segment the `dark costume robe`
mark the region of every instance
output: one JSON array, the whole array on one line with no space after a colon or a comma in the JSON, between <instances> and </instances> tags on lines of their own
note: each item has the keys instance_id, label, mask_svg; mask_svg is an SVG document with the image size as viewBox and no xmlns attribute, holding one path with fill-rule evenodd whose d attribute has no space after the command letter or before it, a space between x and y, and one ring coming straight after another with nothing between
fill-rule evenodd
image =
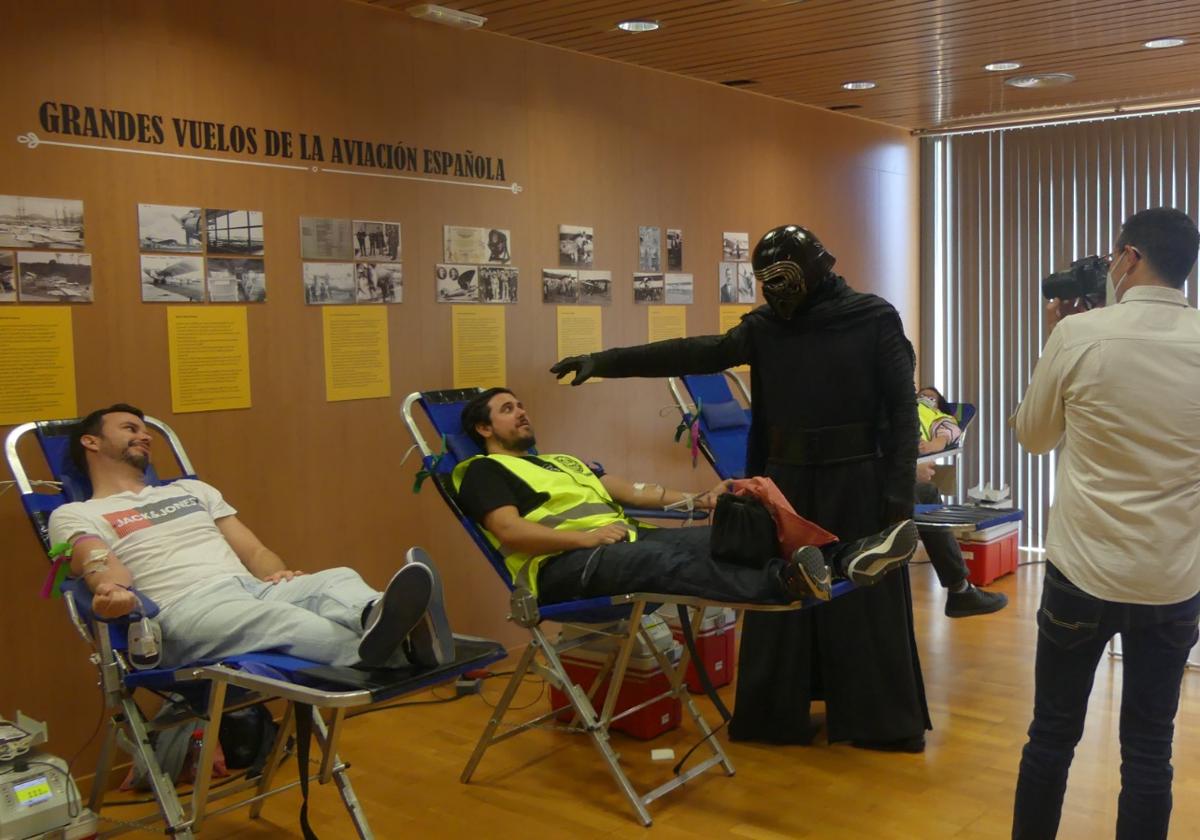
<instances>
[{"instance_id":1,"label":"dark costume robe","mask_svg":"<svg viewBox=\"0 0 1200 840\"><path fill-rule=\"evenodd\" d=\"M656 377L717 372L746 362L751 365L752 422L748 442L747 475L771 476L800 514L847 540L867 536L912 515L918 427L913 381L914 356L895 308L879 297L852 291L840 277L829 277L790 321L779 318L766 305L753 310L725 335L670 340L594 353L595 375L606 377ZM908 571L901 568L873 587L856 590L817 608L785 613L748 612L744 620L735 714L729 730L733 739L808 744L815 731L809 720L810 700L825 699L829 741L888 741L917 738L930 726L913 627Z\"/></svg>"}]
</instances>

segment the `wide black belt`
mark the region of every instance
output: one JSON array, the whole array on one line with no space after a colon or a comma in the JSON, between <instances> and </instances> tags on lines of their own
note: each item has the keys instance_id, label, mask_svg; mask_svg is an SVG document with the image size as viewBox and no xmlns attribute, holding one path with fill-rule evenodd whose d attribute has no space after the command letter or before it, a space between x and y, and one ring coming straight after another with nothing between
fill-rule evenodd
<instances>
[{"instance_id":1,"label":"wide black belt","mask_svg":"<svg viewBox=\"0 0 1200 840\"><path fill-rule=\"evenodd\" d=\"M769 427L769 459L779 463L804 466L825 465L873 459L881 455L876 424L868 422L811 428L775 426Z\"/></svg>"}]
</instances>

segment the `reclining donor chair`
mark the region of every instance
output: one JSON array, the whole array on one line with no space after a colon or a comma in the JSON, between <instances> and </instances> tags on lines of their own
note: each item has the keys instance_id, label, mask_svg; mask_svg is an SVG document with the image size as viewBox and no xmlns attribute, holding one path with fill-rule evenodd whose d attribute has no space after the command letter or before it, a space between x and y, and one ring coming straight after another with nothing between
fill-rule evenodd
<instances>
[{"instance_id":1,"label":"reclining donor chair","mask_svg":"<svg viewBox=\"0 0 1200 840\"><path fill-rule=\"evenodd\" d=\"M349 711L429 688L505 658L504 647L493 641L456 635L456 661L431 669L412 668L372 672L325 665L270 651L174 668L136 669L129 652L127 618L104 623L90 614L91 594L82 581L68 578L61 582L62 597L74 626L91 649L91 659L98 668L105 707L106 726L88 807L114 828L99 835L105 837L162 824L163 833L189 839L198 834L206 817L249 805L251 818L259 816L266 798L300 785L302 792L301 826L307 838L307 783L335 781L358 838L374 837L346 772L348 767L338 755L338 741ZM75 421L28 422L13 429L6 439L5 454L25 509L43 547L50 552L48 517L58 505L91 497L90 483L75 469L68 452L69 433ZM285 701L283 719L260 777L212 786L212 763L223 713L272 700ZM194 713L189 719L203 722L203 736L190 803L186 808L170 777L161 770L149 734L181 722L178 718L152 724L141 711L135 695L139 690L183 695ZM147 775L159 813L135 820L117 821L105 817L102 810L116 746L120 746ZM194 477L194 470L176 434L164 423L147 415L144 422L167 442L183 477ZM297 781L272 786L285 755L285 746L294 732L300 773ZM311 731L323 753L316 772L309 771L308 750ZM31 480L26 464L43 461L54 481ZM211 807L216 801L241 793L246 796L220 807ZM158 608L143 598L143 615L153 617ZM412 548L408 560L427 558L422 548ZM147 471L148 483L163 484L151 466ZM34 487L56 486L57 492L40 492Z\"/></svg>"}]
</instances>

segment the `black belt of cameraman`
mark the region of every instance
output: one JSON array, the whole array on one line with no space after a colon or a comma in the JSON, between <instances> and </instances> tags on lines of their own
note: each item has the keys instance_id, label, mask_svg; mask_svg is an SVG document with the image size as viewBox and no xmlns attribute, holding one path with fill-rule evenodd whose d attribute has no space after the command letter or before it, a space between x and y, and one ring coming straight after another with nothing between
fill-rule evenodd
<instances>
[{"instance_id":1,"label":"black belt of cameraman","mask_svg":"<svg viewBox=\"0 0 1200 840\"><path fill-rule=\"evenodd\" d=\"M768 431L769 443L769 459L776 462L793 465L810 466L843 463L877 458L881 455L876 424L867 422L811 428L771 426Z\"/></svg>"}]
</instances>

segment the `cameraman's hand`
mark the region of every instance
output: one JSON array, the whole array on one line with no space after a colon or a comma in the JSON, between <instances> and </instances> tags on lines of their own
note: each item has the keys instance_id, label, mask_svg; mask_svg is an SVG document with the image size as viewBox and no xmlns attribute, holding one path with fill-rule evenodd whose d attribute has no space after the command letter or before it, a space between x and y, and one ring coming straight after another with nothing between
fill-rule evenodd
<instances>
[{"instance_id":1,"label":"cameraman's hand","mask_svg":"<svg viewBox=\"0 0 1200 840\"><path fill-rule=\"evenodd\" d=\"M582 384L594 375L595 364L590 355L578 355L564 358L551 367L550 372L555 375L557 379L561 379L569 373L574 372L575 376L571 383L572 386L577 386Z\"/></svg>"},{"instance_id":2,"label":"cameraman's hand","mask_svg":"<svg viewBox=\"0 0 1200 840\"><path fill-rule=\"evenodd\" d=\"M1045 306L1045 325L1047 336L1061 320L1070 315L1086 311L1088 308L1085 299L1081 298L1069 299L1059 299L1055 298L1048 301Z\"/></svg>"},{"instance_id":3,"label":"cameraman's hand","mask_svg":"<svg viewBox=\"0 0 1200 840\"><path fill-rule=\"evenodd\" d=\"M935 467L933 463L929 462L919 462L916 466L916 471L917 481L927 483L933 480L935 473Z\"/></svg>"}]
</instances>

